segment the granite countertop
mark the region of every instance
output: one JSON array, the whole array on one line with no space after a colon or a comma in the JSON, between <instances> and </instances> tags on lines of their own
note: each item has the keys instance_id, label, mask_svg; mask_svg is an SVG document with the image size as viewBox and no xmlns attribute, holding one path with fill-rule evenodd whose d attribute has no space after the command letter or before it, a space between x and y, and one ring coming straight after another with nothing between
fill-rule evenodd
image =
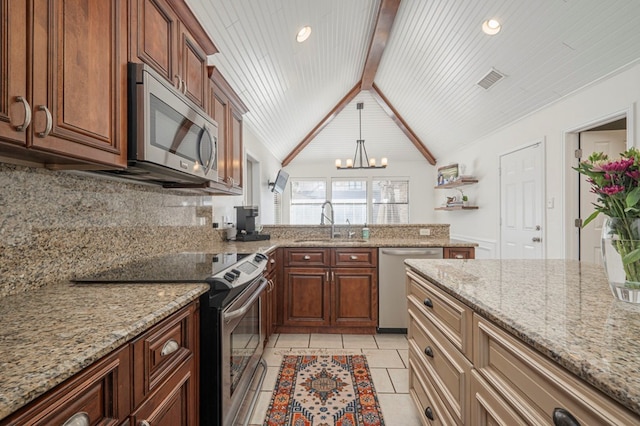
<instances>
[{"instance_id":1,"label":"granite countertop","mask_svg":"<svg viewBox=\"0 0 640 426\"><path fill-rule=\"evenodd\" d=\"M610 291L603 269L597 265L568 260L407 260L405 264L486 318L492 321L633 411L640 415L640 306L615 300Z\"/></svg>"},{"instance_id":2,"label":"granite countertop","mask_svg":"<svg viewBox=\"0 0 640 426\"><path fill-rule=\"evenodd\" d=\"M158 284L76 285L62 283L0 299L0 317L2 321L0 334L0 420L114 350L206 292L210 286L203 284Z\"/></svg>"},{"instance_id":3,"label":"granite countertop","mask_svg":"<svg viewBox=\"0 0 640 426\"><path fill-rule=\"evenodd\" d=\"M422 239L412 238L408 239L402 238L371 238L367 240L363 240L359 238L349 239L339 238L329 239L328 237L315 239L310 236L308 239L300 238L271 240L277 245L283 247L475 247L479 244L464 241L446 238L429 238Z\"/></svg>"}]
</instances>

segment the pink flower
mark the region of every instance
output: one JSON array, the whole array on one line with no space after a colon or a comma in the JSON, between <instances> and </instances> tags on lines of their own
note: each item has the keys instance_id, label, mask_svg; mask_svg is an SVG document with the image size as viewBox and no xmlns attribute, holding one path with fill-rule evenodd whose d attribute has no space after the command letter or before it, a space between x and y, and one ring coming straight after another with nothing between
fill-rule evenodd
<instances>
[{"instance_id":1,"label":"pink flower","mask_svg":"<svg viewBox=\"0 0 640 426\"><path fill-rule=\"evenodd\" d=\"M600 166L603 171L608 172L622 172L626 171L629 167L633 165L634 161L633 159L620 159L620 160L607 163Z\"/></svg>"},{"instance_id":2,"label":"pink flower","mask_svg":"<svg viewBox=\"0 0 640 426\"><path fill-rule=\"evenodd\" d=\"M627 171L626 174L627 176L636 181L640 179L640 170L635 170L633 171Z\"/></svg>"},{"instance_id":3,"label":"pink flower","mask_svg":"<svg viewBox=\"0 0 640 426\"><path fill-rule=\"evenodd\" d=\"M610 186L601 187L600 192L607 195L613 195L617 193L625 191L625 187L621 185L612 185Z\"/></svg>"}]
</instances>

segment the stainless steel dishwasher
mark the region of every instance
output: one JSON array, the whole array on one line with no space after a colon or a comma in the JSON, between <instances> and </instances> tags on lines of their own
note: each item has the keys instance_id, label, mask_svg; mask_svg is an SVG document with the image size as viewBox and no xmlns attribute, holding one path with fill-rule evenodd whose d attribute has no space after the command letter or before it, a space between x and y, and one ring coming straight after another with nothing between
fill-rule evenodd
<instances>
[{"instance_id":1,"label":"stainless steel dishwasher","mask_svg":"<svg viewBox=\"0 0 640 426\"><path fill-rule=\"evenodd\" d=\"M405 259L443 259L443 248L426 248L404 247L402 248L379 248L379 324L378 331L382 333L406 333L408 324L408 313L406 287Z\"/></svg>"}]
</instances>

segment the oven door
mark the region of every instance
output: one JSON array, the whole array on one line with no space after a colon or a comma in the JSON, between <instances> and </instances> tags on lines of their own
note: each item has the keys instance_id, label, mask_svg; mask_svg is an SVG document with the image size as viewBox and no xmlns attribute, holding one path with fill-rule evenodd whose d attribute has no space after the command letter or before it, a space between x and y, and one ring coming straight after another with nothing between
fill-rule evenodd
<instances>
[{"instance_id":1,"label":"oven door","mask_svg":"<svg viewBox=\"0 0 640 426\"><path fill-rule=\"evenodd\" d=\"M264 337L261 325L261 310L260 297L269 282L261 276L253 282L235 301L222 311L221 315L222 383L222 408L223 424L228 425L232 424L248 391L258 364L262 358Z\"/></svg>"}]
</instances>

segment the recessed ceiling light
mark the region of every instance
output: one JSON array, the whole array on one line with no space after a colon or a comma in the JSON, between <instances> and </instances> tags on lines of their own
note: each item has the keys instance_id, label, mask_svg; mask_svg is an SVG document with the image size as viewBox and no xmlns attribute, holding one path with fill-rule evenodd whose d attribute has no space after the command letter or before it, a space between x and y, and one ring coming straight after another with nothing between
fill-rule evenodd
<instances>
[{"instance_id":1,"label":"recessed ceiling light","mask_svg":"<svg viewBox=\"0 0 640 426\"><path fill-rule=\"evenodd\" d=\"M494 35L501 31L501 26L500 22L494 19L490 19L483 22L482 27L483 32L489 35Z\"/></svg>"},{"instance_id":2,"label":"recessed ceiling light","mask_svg":"<svg viewBox=\"0 0 640 426\"><path fill-rule=\"evenodd\" d=\"M301 43L307 40L311 33L311 27L309 26L304 26L303 28L299 30L296 36L296 40L300 43Z\"/></svg>"}]
</instances>

